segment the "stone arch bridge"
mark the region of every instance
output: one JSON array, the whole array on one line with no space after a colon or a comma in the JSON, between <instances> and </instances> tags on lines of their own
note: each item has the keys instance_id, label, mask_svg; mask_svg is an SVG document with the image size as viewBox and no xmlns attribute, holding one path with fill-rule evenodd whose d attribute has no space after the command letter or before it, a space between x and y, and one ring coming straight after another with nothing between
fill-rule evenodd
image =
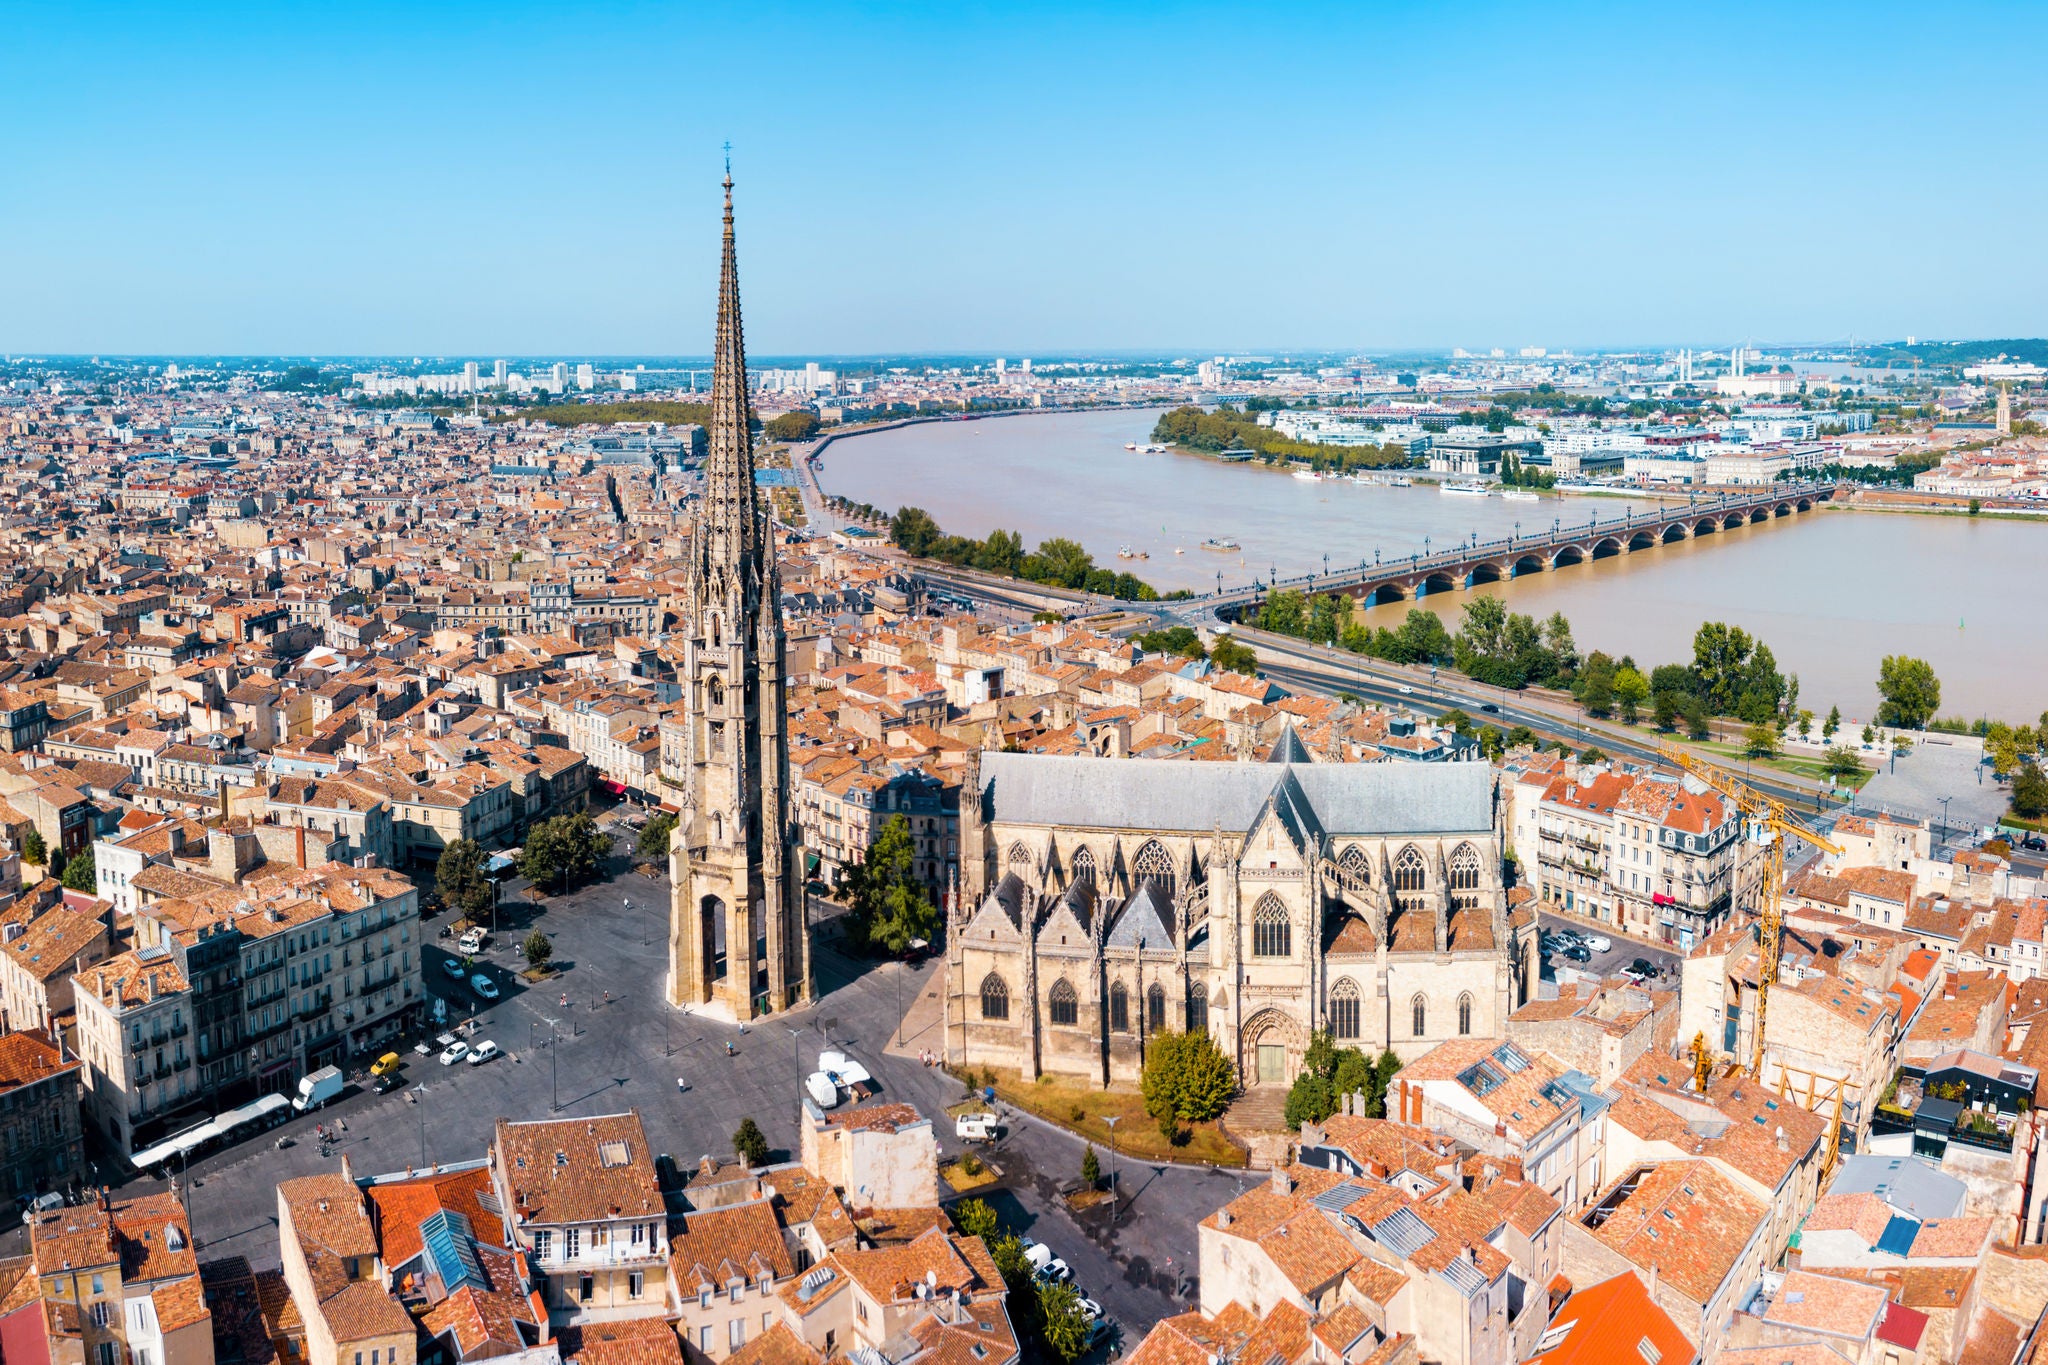
<instances>
[{"instance_id":1,"label":"stone arch bridge","mask_svg":"<svg viewBox=\"0 0 2048 1365\"><path fill-rule=\"evenodd\" d=\"M1835 496L1835 485L1786 483L1626 512L1568 527L1556 519L1550 531L1491 540L1462 542L1447 549L1380 560L1205 595L1197 600L1228 620L1275 589L1346 593L1366 605L1407 600L1640 551L1805 512Z\"/></svg>"}]
</instances>

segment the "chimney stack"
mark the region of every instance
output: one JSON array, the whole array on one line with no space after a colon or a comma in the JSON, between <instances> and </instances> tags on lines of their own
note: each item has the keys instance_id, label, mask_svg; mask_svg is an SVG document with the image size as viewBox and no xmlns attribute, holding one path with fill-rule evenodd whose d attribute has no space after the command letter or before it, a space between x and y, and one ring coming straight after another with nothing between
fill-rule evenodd
<instances>
[{"instance_id":1,"label":"chimney stack","mask_svg":"<svg viewBox=\"0 0 2048 1365\"><path fill-rule=\"evenodd\" d=\"M1272 1168L1270 1186L1272 1193L1281 1196L1286 1196L1291 1194L1293 1183L1284 1167L1277 1165Z\"/></svg>"}]
</instances>

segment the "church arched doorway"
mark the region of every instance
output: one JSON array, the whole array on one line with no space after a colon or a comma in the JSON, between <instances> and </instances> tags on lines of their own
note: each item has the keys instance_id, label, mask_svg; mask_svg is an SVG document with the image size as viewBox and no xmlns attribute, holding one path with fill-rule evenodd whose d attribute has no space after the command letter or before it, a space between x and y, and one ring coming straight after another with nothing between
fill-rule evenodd
<instances>
[{"instance_id":1,"label":"church arched doorway","mask_svg":"<svg viewBox=\"0 0 2048 1365\"><path fill-rule=\"evenodd\" d=\"M1241 1030L1240 1076L1245 1087L1289 1084L1300 1065L1304 1042L1303 1033L1297 1021L1278 1010L1269 1009L1260 1012L1247 1021Z\"/></svg>"}]
</instances>

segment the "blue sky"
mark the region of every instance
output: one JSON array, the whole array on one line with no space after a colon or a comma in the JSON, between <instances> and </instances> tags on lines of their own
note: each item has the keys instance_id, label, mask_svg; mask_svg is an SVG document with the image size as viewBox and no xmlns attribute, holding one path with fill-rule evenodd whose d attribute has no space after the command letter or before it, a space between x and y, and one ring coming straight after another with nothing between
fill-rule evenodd
<instances>
[{"instance_id":1,"label":"blue sky","mask_svg":"<svg viewBox=\"0 0 2048 1365\"><path fill-rule=\"evenodd\" d=\"M734 143L748 340L756 353L1564 346L2040 334L2048 310L2047 183L2032 155L2048 122L2048 6L1413 4L1146 6L491 4L17 4L0 9L0 351L449 354L697 354L709 349L721 142Z\"/></svg>"}]
</instances>

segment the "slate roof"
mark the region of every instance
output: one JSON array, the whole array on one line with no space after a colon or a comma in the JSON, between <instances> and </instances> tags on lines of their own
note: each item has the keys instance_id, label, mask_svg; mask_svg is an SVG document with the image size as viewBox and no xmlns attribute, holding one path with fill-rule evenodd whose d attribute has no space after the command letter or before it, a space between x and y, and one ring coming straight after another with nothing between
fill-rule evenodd
<instances>
[{"instance_id":1,"label":"slate roof","mask_svg":"<svg viewBox=\"0 0 2048 1365\"><path fill-rule=\"evenodd\" d=\"M1250 829L1277 787L1274 764L1193 764L1141 759L1106 760L1090 757L993 752L981 756L981 783L995 822L1199 833L1215 828ZM1423 835L1484 832L1492 828L1493 777L1488 764L1281 764L1280 769L1321 827L1340 832Z\"/></svg>"},{"instance_id":2,"label":"slate roof","mask_svg":"<svg viewBox=\"0 0 2048 1365\"><path fill-rule=\"evenodd\" d=\"M1111 947L1136 948L1142 940L1147 949L1170 949L1176 940L1170 928L1173 918L1171 906L1162 906L1160 898L1150 882L1144 882L1124 906L1107 933L1106 940Z\"/></svg>"}]
</instances>

